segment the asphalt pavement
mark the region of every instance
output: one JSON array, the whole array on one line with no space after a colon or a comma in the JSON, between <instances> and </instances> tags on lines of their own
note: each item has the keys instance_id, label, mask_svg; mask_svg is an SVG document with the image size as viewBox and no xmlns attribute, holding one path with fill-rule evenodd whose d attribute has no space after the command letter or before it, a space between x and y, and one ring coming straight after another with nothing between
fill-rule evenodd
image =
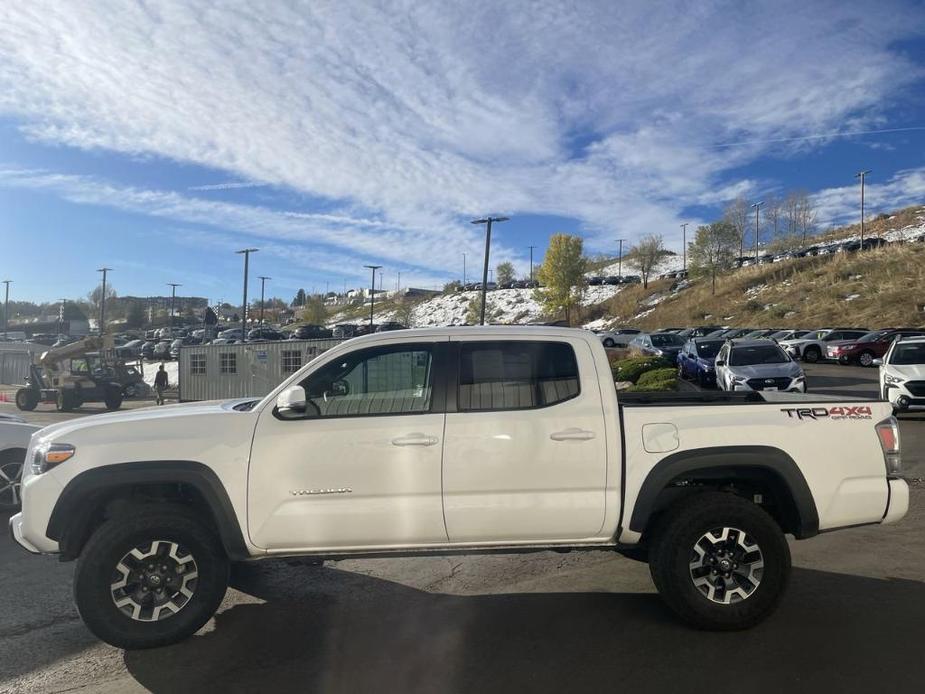
<instances>
[{"instance_id":1,"label":"asphalt pavement","mask_svg":"<svg viewBox=\"0 0 925 694\"><path fill-rule=\"evenodd\" d=\"M84 628L70 600L73 565L26 554L4 534L0 539L0 691L175 692L197 691L338 692L593 692L619 690L704 692L733 687L756 691L920 692L925 670L920 654L925 628L925 488L913 487L911 513L901 524L850 529L791 544L795 567L789 591L776 615L750 631L724 634L693 631L679 624L658 601L645 565L608 552L545 553L498 556L360 560L321 563L302 560L262 561L234 566L232 585L218 614L198 635L177 646L129 653L101 644ZM807 368L811 391L849 397L876 396L872 371L821 364ZM914 415L901 421L906 457L921 471L923 417ZM70 415L41 411L29 416L37 421L56 421Z\"/></svg>"}]
</instances>

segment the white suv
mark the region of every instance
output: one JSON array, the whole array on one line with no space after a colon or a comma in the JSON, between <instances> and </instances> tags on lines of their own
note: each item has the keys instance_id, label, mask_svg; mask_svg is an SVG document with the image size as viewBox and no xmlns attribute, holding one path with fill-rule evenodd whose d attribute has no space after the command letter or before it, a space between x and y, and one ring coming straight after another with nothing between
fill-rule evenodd
<instances>
[{"instance_id":1,"label":"white suv","mask_svg":"<svg viewBox=\"0 0 925 694\"><path fill-rule=\"evenodd\" d=\"M909 337L896 339L883 359L873 361L880 366L879 376L881 397L891 403L896 411L902 411L916 409L925 409L925 337Z\"/></svg>"},{"instance_id":2,"label":"white suv","mask_svg":"<svg viewBox=\"0 0 925 694\"><path fill-rule=\"evenodd\" d=\"M871 332L865 329L845 328L835 328L833 329L822 329L814 331L796 340L784 340L779 342L780 346L786 350L789 355L795 359L801 359L806 362L814 363L826 357L826 344L836 341L847 340L855 340Z\"/></svg>"}]
</instances>

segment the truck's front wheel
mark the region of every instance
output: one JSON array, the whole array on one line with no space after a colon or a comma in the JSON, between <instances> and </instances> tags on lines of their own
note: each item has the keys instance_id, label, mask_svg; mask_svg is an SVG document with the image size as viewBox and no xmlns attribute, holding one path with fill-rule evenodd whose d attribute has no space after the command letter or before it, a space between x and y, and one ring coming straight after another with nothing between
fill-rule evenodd
<instances>
[{"instance_id":1,"label":"truck's front wheel","mask_svg":"<svg viewBox=\"0 0 925 694\"><path fill-rule=\"evenodd\" d=\"M763 620L775 609L788 583L791 564L789 547L778 524L760 507L731 493L703 492L692 496L669 511L659 524L650 555L650 571L663 600L682 619L698 628L714 630L734 630L748 628Z\"/></svg>"},{"instance_id":2,"label":"truck's front wheel","mask_svg":"<svg viewBox=\"0 0 925 694\"><path fill-rule=\"evenodd\" d=\"M129 649L157 647L178 642L192 635L208 621L220 604L227 588L228 562L214 532L182 506L160 505L110 519L97 529L86 545L76 567L74 585L75 602L82 619L96 636L114 646Z\"/></svg>"}]
</instances>

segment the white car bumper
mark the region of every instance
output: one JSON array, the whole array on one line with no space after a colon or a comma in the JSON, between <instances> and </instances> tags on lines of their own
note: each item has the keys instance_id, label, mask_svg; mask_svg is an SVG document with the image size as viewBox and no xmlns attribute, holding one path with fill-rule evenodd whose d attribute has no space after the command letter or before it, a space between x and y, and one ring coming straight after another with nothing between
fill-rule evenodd
<instances>
[{"instance_id":1,"label":"white car bumper","mask_svg":"<svg viewBox=\"0 0 925 694\"><path fill-rule=\"evenodd\" d=\"M22 511L10 518L10 532L16 542L30 552L47 554L59 552L59 544L45 535L53 509L62 491L62 486L49 471L40 475L33 475L24 469L22 485Z\"/></svg>"},{"instance_id":2,"label":"white car bumper","mask_svg":"<svg viewBox=\"0 0 925 694\"><path fill-rule=\"evenodd\" d=\"M902 519L907 513L909 506L909 488L905 480L899 479L889 479L889 499L886 511L882 521L883 524L890 524L895 523Z\"/></svg>"},{"instance_id":3,"label":"white car bumper","mask_svg":"<svg viewBox=\"0 0 925 694\"><path fill-rule=\"evenodd\" d=\"M925 409L925 397L913 395L903 384L894 384L886 387L886 397L896 410L920 410Z\"/></svg>"},{"instance_id":4,"label":"white car bumper","mask_svg":"<svg viewBox=\"0 0 925 694\"><path fill-rule=\"evenodd\" d=\"M734 383L732 390L748 392L753 391L764 391L795 392L806 393L806 387L805 380L797 382L796 380L792 380L790 385L785 388L763 388L759 389L750 387L747 383Z\"/></svg>"}]
</instances>

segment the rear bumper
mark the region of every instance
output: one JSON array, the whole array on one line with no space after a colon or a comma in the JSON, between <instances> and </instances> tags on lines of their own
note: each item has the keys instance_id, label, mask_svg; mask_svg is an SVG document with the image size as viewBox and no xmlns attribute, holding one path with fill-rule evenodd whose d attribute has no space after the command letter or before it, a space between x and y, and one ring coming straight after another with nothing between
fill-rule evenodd
<instances>
[{"instance_id":1,"label":"rear bumper","mask_svg":"<svg viewBox=\"0 0 925 694\"><path fill-rule=\"evenodd\" d=\"M884 524L890 524L895 523L902 519L908 511L909 505L909 487L905 480L894 478L888 479L889 489L889 498L885 514L881 522Z\"/></svg>"}]
</instances>

